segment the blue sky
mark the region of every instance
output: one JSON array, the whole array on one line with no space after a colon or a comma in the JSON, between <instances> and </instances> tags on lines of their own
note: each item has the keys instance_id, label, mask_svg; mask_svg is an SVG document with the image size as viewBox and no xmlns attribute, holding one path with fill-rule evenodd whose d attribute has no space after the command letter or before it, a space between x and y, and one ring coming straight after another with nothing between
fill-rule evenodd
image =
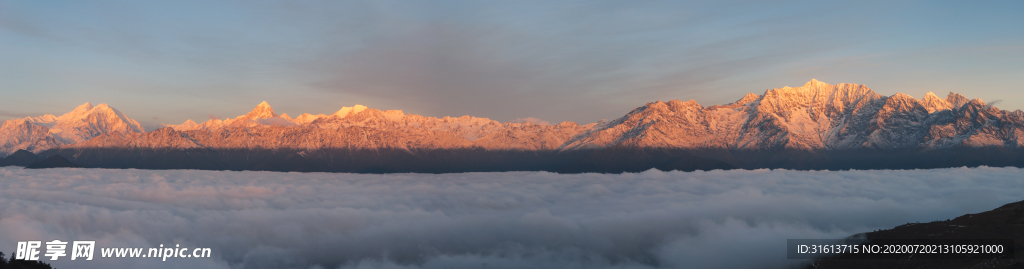
<instances>
[{"instance_id":1,"label":"blue sky","mask_svg":"<svg viewBox=\"0 0 1024 269\"><path fill-rule=\"evenodd\" d=\"M586 123L619 117L634 108L652 100L694 99L704 105L729 103L749 92L760 93L769 88L802 85L812 78L833 84L842 82L864 84L885 96L901 92L920 98L930 90L941 96L953 91L991 102L999 99L998 108L1013 110L1024 108L1024 7L1021 1L952 2L938 1L514 1L304 1L300 3L253 1L0 1L0 120L43 114L61 114L84 102L107 103L146 125L241 116L261 101L268 101L279 114L328 113L356 104L436 117L470 115L505 121L533 117L553 122L570 121Z\"/></svg>"}]
</instances>

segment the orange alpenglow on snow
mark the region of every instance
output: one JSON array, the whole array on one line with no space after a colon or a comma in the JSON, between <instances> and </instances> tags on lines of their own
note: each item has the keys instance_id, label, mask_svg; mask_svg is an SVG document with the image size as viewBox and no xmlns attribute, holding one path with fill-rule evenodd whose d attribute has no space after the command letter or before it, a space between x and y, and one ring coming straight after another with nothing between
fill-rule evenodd
<instances>
[{"instance_id":1,"label":"orange alpenglow on snow","mask_svg":"<svg viewBox=\"0 0 1024 269\"><path fill-rule=\"evenodd\" d=\"M1023 133L1001 131L1002 127L1011 126L1023 131L1024 113L1003 111L986 104L979 99L972 100L952 92L944 100L929 92L920 100L901 93L884 97L863 85L841 83L833 85L812 79L803 86L768 89L762 94L749 93L732 104L705 107L692 100L648 103L615 120L581 125L572 122L538 125L536 121L512 123L468 116L435 118L405 113L399 110L382 111L360 105L342 108L330 115L306 113L294 118L276 114L268 102L262 102L246 115L223 120L213 119L198 124L190 119L179 125L168 125L160 132L145 133L138 123L105 104L94 107L87 103L60 117L46 115L6 121L0 131L0 156L21 149L37 152L56 147L155 147L260 148L415 148L440 149L479 148L497 150L574 150L597 149L613 146L688 149L759 149L780 148L816 151L854 149L936 149L958 147L1021 147L1024 140ZM956 121L973 123L969 125L956 125ZM234 132L241 127L246 132Z\"/></svg>"}]
</instances>

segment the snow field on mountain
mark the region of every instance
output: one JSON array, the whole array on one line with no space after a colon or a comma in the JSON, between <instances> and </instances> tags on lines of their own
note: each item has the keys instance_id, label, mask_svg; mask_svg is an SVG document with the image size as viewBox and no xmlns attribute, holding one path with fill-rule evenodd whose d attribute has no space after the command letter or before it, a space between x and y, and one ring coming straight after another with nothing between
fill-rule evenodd
<instances>
[{"instance_id":1,"label":"snow field on mountain","mask_svg":"<svg viewBox=\"0 0 1024 269\"><path fill-rule=\"evenodd\" d=\"M205 171L187 170L27 169L4 167L0 169L0 250L9 255L19 240L96 240L98 247L155 247L160 244L213 248L214 259L98 259L86 262L63 259L50 263L59 268L481 268L571 268L786 268L806 261L785 259L785 239L837 238L911 222L941 220L984 211L1022 199L1021 169L989 167L894 171L835 171L747 170L695 172L648 172L620 174L562 174L532 172L439 174L348 174Z\"/></svg>"},{"instance_id":2,"label":"snow field on mountain","mask_svg":"<svg viewBox=\"0 0 1024 269\"><path fill-rule=\"evenodd\" d=\"M295 118L275 112L268 102L262 102L248 113L234 118L209 120L201 123L188 120L178 125L164 124L162 128L146 132L137 122L105 104L94 107L88 102L59 117L50 115L9 120L0 125L0 157L12 154L18 150L26 150L36 153L55 148L207 148L214 149L235 148L258 149L296 148L425 149L552 150L566 151L614 147L645 148L758 150L777 149L816 151L863 149L947 149L959 146L1015 149L1024 146L1024 112L999 110L978 99L971 100L952 92L943 100L931 92L920 100L902 93L884 97L864 85L843 83L832 85L813 79L801 87L787 87L765 90L762 95L750 93L733 104L703 106L692 100L647 103L614 120L581 125L573 122L540 125L524 122L504 122L469 116L439 118L405 113L400 110L383 111L359 105L344 107L330 115L305 113Z\"/></svg>"}]
</instances>

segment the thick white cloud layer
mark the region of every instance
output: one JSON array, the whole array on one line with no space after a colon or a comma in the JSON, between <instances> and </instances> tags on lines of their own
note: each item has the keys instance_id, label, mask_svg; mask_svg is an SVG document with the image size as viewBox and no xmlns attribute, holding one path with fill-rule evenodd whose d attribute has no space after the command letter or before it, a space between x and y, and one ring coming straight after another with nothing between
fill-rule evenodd
<instances>
[{"instance_id":1,"label":"thick white cloud layer","mask_svg":"<svg viewBox=\"0 0 1024 269\"><path fill-rule=\"evenodd\" d=\"M564 175L542 172L360 175L354 174L201 171L182 170L26 169L8 167L0 169L0 250L10 256L19 240L97 240L97 247L155 247L160 244L212 248L215 258L131 259L97 258L92 261L58 260L50 264L63 268L482 268L786 268L806 261L785 259L785 239L836 238L910 222L939 220L984 211L1021 199L1020 169L986 167L904 171L850 171L834 172L777 170L686 172L649 171L635 174L582 174Z\"/></svg>"}]
</instances>

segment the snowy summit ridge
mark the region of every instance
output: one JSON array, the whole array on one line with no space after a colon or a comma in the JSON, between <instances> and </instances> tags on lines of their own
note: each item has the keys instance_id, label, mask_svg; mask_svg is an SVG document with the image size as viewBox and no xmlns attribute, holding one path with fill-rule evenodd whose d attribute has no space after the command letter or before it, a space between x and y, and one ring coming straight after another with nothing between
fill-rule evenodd
<instances>
[{"instance_id":1,"label":"snowy summit ridge","mask_svg":"<svg viewBox=\"0 0 1024 269\"><path fill-rule=\"evenodd\" d=\"M69 144L81 143L100 135L109 134L121 135L146 132L142 126L119 111L105 104L100 104L94 107L91 103L87 102L69 112L58 117L48 114L36 117L29 117L5 121L0 128L0 155L5 156L21 149L37 152L47 149Z\"/></svg>"},{"instance_id":2,"label":"snowy summit ridge","mask_svg":"<svg viewBox=\"0 0 1024 269\"><path fill-rule=\"evenodd\" d=\"M568 122L552 125L503 122L469 116L436 118L404 113L399 110L383 111L360 105L342 108L330 115L303 114L295 118L276 114L268 102L262 102L247 114L223 120L213 119L199 124L191 120L147 133L137 122L105 104L94 107L86 103L61 116L46 115L6 121L0 129L0 156L22 149L37 152L52 148L116 147L121 148L246 148L455 149L478 148L493 150L546 150L569 151L614 147L643 148L755 150L780 149L815 151L862 149L939 149L959 147L986 147L1019 148L1024 145L1024 112L999 110L978 99L971 100L953 92L943 99L930 92L920 100L901 93L885 97L862 85L842 83L833 85L813 79L800 87L786 87L766 90L761 94L749 93L731 104L704 106L692 101L650 102L615 120L584 125Z\"/></svg>"}]
</instances>

